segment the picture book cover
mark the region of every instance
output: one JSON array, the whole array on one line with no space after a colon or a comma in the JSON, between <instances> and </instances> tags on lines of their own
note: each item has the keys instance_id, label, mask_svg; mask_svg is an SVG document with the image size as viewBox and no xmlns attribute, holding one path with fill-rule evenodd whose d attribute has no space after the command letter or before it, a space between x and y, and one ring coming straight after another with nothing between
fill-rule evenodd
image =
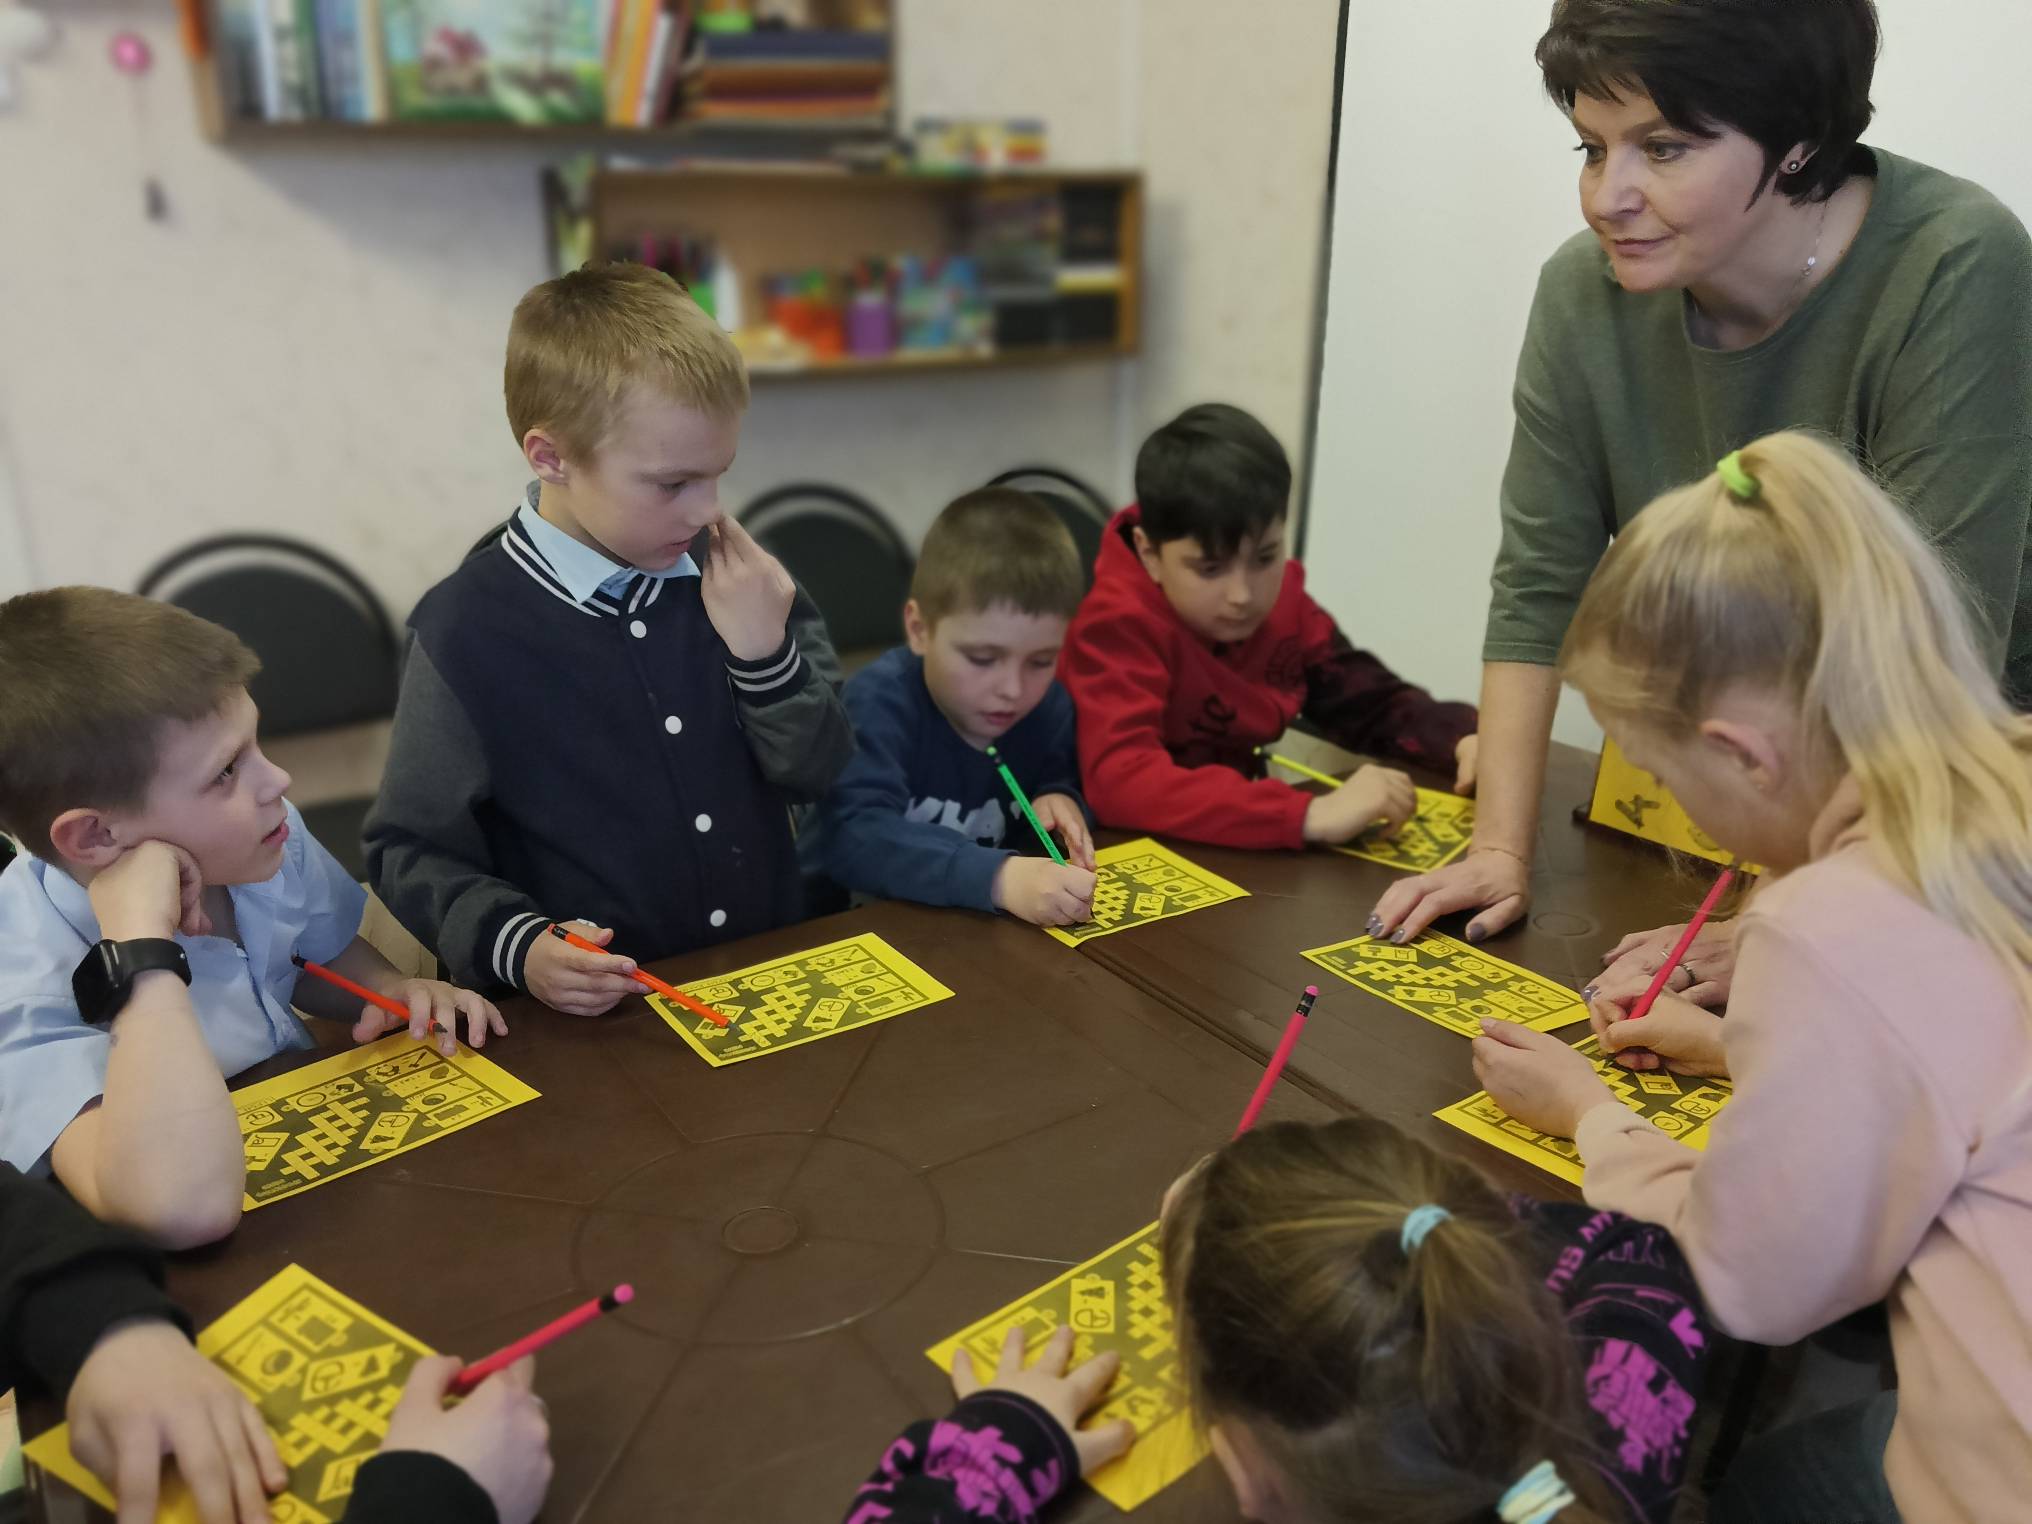
<instances>
[{"instance_id":1,"label":"picture book cover","mask_svg":"<svg viewBox=\"0 0 2032 1524\"><path fill-rule=\"evenodd\" d=\"M380 0L390 113L398 119L504 120L529 124L600 122L605 114L604 36L602 0Z\"/></svg>"}]
</instances>

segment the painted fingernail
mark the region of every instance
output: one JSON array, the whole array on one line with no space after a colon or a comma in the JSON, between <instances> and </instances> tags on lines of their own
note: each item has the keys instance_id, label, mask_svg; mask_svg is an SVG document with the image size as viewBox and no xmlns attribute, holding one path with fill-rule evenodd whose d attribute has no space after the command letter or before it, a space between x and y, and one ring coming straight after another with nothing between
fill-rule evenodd
<instances>
[{"instance_id":1,"label":"painted fingernail","mask_svg":"<svg viewBox=\"0 0 2032 1524\"><path fill-rule=\"evenodd\" d=\"M1479 944L1486 936L1486 929L1478 925L1471 925L1466 931L1466 940L1472 944Z\"/></svg>"},{"instance_id":2,"label":"painted fingernail","mask_svg":"<svg viewBox=\"0 0 2032 1524\"><path fill-rule=\"evenodd\" d=\"M1401 927L1389 938L1392 944L1400 945L1409 940L1410 934L1408 927Z\"/></svg>"},{"instance_id":3,"label":"painted fingernail","mask_svg":"<svg viewBox=\"0 0 2032 1524\"><path fill-rule=\"evenodd\" d=\"M1581 997L1584 1002L1592 1002L1596 996L1598 990L1598 986L1591 984L1581 989Z\"/></svg>"},{"instance_id":4,"label":"painted fingernail","mask_svg":"<svg viewBox=\"0 0 2032 1524\"><path fill-rule=\"evenodd\" d=\"M1372 937L1380 935L1383 929L1380 917L1372 914L1367 923L1367 932Z\"/></svg>"}]
</instances>

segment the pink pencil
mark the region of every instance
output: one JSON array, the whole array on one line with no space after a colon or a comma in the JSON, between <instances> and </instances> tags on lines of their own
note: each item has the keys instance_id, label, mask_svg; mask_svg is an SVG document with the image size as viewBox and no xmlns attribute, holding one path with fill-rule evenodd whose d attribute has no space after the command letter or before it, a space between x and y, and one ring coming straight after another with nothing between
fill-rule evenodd
<instances>
[{"instance_id":1,"label":"pink pencil","mask_svg":"<svg viewBox=\"0 0 2032 1524\"><path fill-rule=\"evenodd\" d=\"M1250 1129L1257 1120L1273 1088L1285 1067L1303 1029L1318 994L1316 986L1308 985L1291 1017L1262 1077L1238 1124L1234 1136L1238 1137Z\"/></svg>"},{"instance_id":2,"label":"pink pencil","mask_svg":"<svg viewBox=\"0 0 2032 1524\"><path fill-rule=\"evenodd\" d=\"M1659 968L1645 992L1631 1008L1626 1019L1638 1019L1648 1014L1673 972L1677 968L1693 940L1709 917L1736 874L1736 866L1733 861L1722 872L1681 935L1668 958Z\"/></svg>"},{"instance_id":3,"label":"pink pencil","mask_svg":"<svg viewBox=\"0 0 2032 1524\"><path fill-rule=\"evenodd\" d=\"M586 1323L631 1301L635 1295L632 1285L623 1283L607 1294L586 1303L495 1353L462 1369L449 1386L450 1395L465 1397L484 1380Z\"/></svg>"}]
</instances>

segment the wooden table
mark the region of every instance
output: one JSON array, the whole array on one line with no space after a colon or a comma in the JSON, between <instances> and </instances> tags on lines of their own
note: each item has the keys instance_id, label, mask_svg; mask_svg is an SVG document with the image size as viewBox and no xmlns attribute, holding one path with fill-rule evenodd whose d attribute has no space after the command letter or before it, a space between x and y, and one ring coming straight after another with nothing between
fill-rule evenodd
<instances>
[{"instance_id":1,"label":"wooden table","mask_svg":"<svg viewBox=\"0 0 2032 1524\"><path fill-rule=\"evenodd\" d=\"M695 979L860 932L876 932L955 991L952 1001L721 1070L706 1066L639 1000L598 1021L557 1016L525 998L503 1007L512 1031L485 1053L541 1092L541 1099L377 1166L248 1214L231 1241L173 1261L169 1288L203 1325L294 1261L435 1347L475 1358L620 1280L636 1284L638 1300L539 1358L558 1468L543 1520L623 1524L659 1519L765 1524L833 1520L903 1426L949 1407L950 1387L923 1350L1152 1221L1164 1188L1193 1160L1225 1140L1261 1073L1261 1064L1080 954L1017 922L885 903L658 965L674 981ZM1234 1518L1219 1469L1205 1465L1138 1511L1154 1524ZM1282 1086L1268 1115L1322 1120L1327 1106ZM66 1488L54 1487L46 1519L105 1518ZM1113 1506L1082 1490L1059 1518L1114 1518Z\"/></svg>"},{"instance_id":2,"label":"wooden table","mask_svg":"<svg viewBox=\"0 0 2032 1524\"><path fill-rule=\"evenodd\" d=\"M1250 889L1252 897L1071 949L1008 919L880 904L657 965L665 977L685 982L861 932L876 932L955 991L955 1000L722 1070L706 1066L638 1000L597 1021L562 1017L525 998L504 1006L512 1034L485 1050L543 1098L378 1166L249 1214L231 1241L172 1262L170 1289L205 1324L293 1261L435 1346L475 1358L622 1279L638 1286L637 1302L547 1351L539 1365L558 1467L544 1521L625 1524L651 1519L817 1524L837 1517L888 1441L912 1420L945 1411L950 1391L922 1350L1147 1224L1167 1183L1230 1132L1301 986L1318 982L1323 999L1267 1116L1316 1119L1360 1108L1473 1158L1506 1183L1544 1196L1561 1182L1438 1124L1429 1113L1475 1089L1464 1039L1366 996L1299 957L1299 950L1357 935L1391 871L1332 854L1243 854L1181 843L1183 854ZM1530 925L1492 941L1491 951L1578 986L1621 932L1684 917L1704 884L1672 876L1653 849L1574 826L1569 811L1587 792L1592 759L1555 747ZM1235 1518L1219 1469L1206 1465L1138 1510L1152 1524ZM45 1519L104 1518L67 1489L52 1488ZM1082 1490L1057 1517L1084 1522L1116 1516L1100 1497Z\"/></svg>"}]
</instances>

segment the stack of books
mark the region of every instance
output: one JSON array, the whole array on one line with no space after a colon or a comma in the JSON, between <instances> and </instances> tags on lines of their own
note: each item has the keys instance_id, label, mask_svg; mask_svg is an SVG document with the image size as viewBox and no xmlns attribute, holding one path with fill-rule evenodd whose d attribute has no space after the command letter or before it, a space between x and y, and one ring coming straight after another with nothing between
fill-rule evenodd
<instances>
[{"instance_id":1,"label":"stack of books","mask_svg":"<svg viewBox=\"0 0 2032 1524\"><path fill-rule=\"evenodd\" d=\"M844 129L885 128L890 105L891 37L886 31L814 30L758 30L742 32L705 32L700 35L695 70L686 87L686 115L696 120L759 126L782 124L839 126Z\"/></svg>"}]
</instances>

